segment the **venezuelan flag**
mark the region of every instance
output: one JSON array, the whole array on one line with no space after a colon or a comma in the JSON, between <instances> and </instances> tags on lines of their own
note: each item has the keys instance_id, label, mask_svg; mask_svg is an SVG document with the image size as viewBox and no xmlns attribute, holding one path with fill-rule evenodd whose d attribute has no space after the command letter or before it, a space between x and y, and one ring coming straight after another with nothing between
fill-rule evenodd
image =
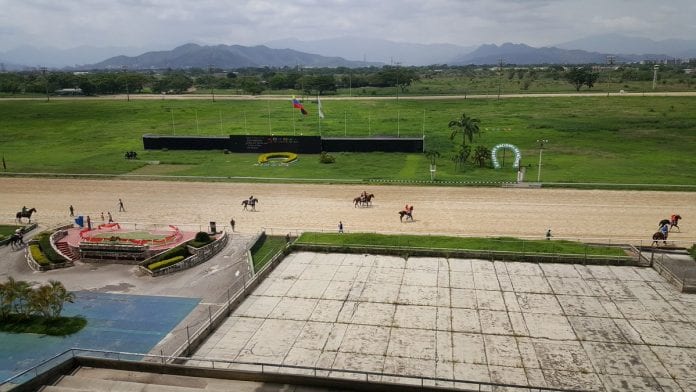
<instances>
[{"instance_id":1,"label":"venezuelan flag","mask_svg":"<svg viewBox=\"0 0 696 392\"><path fill-rule=\"evenodd\" d=\"M308 113L305 109L301 102L293 95L292 98L293 107L296 108L300 109L300 110L303 115L307 115Z\"/></svg>"}]
</instances>

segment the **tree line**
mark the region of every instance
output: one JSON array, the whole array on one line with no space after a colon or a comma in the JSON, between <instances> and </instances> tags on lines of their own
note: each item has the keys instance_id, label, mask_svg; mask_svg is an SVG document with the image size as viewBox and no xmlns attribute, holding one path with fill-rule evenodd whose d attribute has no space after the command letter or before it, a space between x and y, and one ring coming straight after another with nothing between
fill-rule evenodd
<instances>
[{"instance_id":1,"label":"tree line","mask_svg":"<svg viewBox=\"0 0 696 392\"><path fill-rule=\"evenodd\" d=\"M36 315L51 319L60 317L60 315L66 302L72 303L75 298L74 294L67 291L63 284L57 281L51 280L46 284L36 287L32 287L28 282L15 280L10 276L7 281L0 283L0 321L12 315L16 315L22 318L28 318Z\"/></svg>"}]
</instances>

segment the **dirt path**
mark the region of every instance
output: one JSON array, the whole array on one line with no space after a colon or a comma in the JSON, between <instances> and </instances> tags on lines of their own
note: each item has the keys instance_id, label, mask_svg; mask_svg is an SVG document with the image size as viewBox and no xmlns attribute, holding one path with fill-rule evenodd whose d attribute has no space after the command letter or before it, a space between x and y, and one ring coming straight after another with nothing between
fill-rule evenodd
<instances>
[{"instance_id":1,"label":"dirt path","mask_svg":"<svg viewBox=\"0 0 696 392\"><path fill-rule=\"evenodd\" d=\"M450 234L484 236L509 236L542 238L547 228L551 228L555 238L648 240L657 227L657 222L673 213L682 214L681 232L672 233L670 238L689 246L696 241L693 222L696 217L696 193L677 192L535 189L336 185L266 184L56 179L23 178L0 178L0 223L11 223L16 213L24 205L37 208L36 220L45 226L69 223L68 207L71 203L79 214L91 216L94 222L98 222L100 212L112 212L116 221L207 225L211 220L225 226L233 216L237 230L248 233L264 228L277 228L276 235L294 229L336 231L338 222L343 221L346 231L368 231L390 233ZM365 190L376 195L372 208L354 208L351 200ZM415 222L400 223L397 213L407 203L414 205ZM243 212L240 203L251 195L259 199L258 212ZM123 198L126 213L118 213L118 198Z\"/></svg>"}]
</instances>

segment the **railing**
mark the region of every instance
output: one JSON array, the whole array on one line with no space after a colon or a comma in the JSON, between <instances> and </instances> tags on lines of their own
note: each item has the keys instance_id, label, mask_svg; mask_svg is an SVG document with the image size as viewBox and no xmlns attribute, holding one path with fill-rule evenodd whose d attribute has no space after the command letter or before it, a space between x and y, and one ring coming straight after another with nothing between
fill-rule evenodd
<instances>
[{"instance_id":1,"label":"railing","mask_svg":"<svg viewBox=\"0 0 696 392\"><path fill-rule=\"evenodd\" d=\"M235 361L224 359L200 357L178 357L162 355L89 349L71 348L55 356L0 383L0 391L6 391L30 380L72 358L98 358L136 364L146 359L152 362L158 362L165 366L169 363L176 362L198 362L190 368L202 368L208 364L213 369L232 372L238 370L263 374L296 374L294 375L356 380L372 383L384 382L424 387L447 387L456 389L477 390L488 390L493 387L532 392L552 391L571 392L581 392L581 390L477 381L451 378L432 377L367 371L344 369L335 369L316 367L270 363Z\"/></svg>"}]
</instances>

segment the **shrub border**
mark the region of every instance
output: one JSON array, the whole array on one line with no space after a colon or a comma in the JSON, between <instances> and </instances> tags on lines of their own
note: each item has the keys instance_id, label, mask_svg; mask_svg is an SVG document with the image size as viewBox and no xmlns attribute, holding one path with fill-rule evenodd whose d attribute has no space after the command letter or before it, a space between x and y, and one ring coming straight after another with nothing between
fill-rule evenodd
<instances>
[{"instance_id":1,"label":"shrub border","mask_svg":"<svg viewBox=\"0 0 696 392\"><path fill-rule=\"evenodd\" d=\"M285 158L281 162L285 164L291 163L298 159L298 155L296 153L288 152L273 152L269 153L265 153L260 155L258 159L258 164L267 164L269 159L276 158Z\"/></svg>"}]
</instances>

